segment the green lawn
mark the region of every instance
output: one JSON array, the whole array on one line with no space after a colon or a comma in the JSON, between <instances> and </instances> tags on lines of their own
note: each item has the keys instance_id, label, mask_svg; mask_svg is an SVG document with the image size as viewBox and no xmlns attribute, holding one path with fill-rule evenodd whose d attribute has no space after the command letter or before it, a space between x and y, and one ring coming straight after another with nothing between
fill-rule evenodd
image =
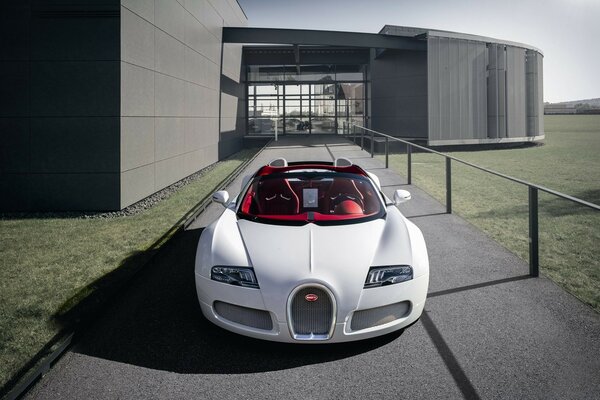
<instances>
[{"instance_id":1,"label":"green lawn","mask_svg":"<svg viewBox=\"0 0 600 400\"><path fill-rule=\"evenodd\" d=\"M213 189L240 165L255 154L257 150L245 150L217 164L199 179L183 187L170 197L150 209L136 215L109 219L88 219L64 218L0 220L0 387L59 331L62 322L67 324L72 307L94 290L98 279L123 265L130 269L144 260L144 255L151 253L147 250L196 204L211 193Z\"/></svg>"},{"instance_id":2,"label":"green lawn","mask_svg":"<svg viewBox=\"0 0 600 400\"><path fill-rule=\"evenodd\" d=\"M595 203L600 205L600 116L596 115L545 116L546 138L543 145L516 149L457 152L450 153L455 157ZM540 192L539 196L540 214L540 262L542 273L600 312L600 213L568 201ZM453 210L525 260L528 260L528 227L527 188L458 163L452 162ZM413 155L413 183L445 203L445 162L442 157L430 154L418 153ZM392 155L389 165L406 175L406 155Z\"/></svg>"}]
</instances>

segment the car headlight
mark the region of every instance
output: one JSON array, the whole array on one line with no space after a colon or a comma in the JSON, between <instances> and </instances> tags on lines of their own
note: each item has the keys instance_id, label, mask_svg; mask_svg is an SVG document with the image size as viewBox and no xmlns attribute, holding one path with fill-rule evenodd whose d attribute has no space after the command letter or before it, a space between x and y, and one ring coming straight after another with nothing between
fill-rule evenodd
<instances>
[{"instance_id":1,"label":"car headlight","mask_svg":"<svg viewBox=\"0 0 600 400\"><path fill-rule=\"evenodd\" d=\"M407 281L413 279L413 271L410 265L400 265L398 266L370 267L365 283L364 288L378 287Z\"/></svg>"},{"instance_id":2,"label":"car headlight","mask_svg":"<svg viewBox=\"0 0 600 400\"><path fill-rule=\"evenodd\" d=\"M211 279L220 282L240 286L252 288L259 288L259 286L256 277L252 268L242 267L218 266L214 266L211 270Z\"/></svg>"}]
</instances>

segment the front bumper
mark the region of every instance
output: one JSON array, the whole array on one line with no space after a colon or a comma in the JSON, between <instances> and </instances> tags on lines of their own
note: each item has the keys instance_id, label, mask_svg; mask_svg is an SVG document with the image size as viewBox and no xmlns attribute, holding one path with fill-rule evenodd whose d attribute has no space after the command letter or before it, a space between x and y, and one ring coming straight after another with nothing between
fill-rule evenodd
<instances>
[{"instance_id":1,"label":"front bumper","mask_svg":"<svg viewBox=\"0 0 600 400\"><path fill-rule=\"evenodd\" d=\"M198 296L202 311L205 317L215 324L227 330L246 336L273 341L293 343L337 343L365 339L387 334L401 329L415 322L420 316L423 310L427 294L429 279L429 275L425 274L407 282L382 287L363 289L357 304L353 307L338 307L336 312L334 329L330 337L326 340L312 341L295 339L290 331L287 314L280 311L270 310L266 307L260 289L251 289L224 284L196 275L196 284ZM255 328L226 319L217 312L214 306L216 302L223 302L269 313L272 323L272 329L268 330ZM352 329L352 319L357 311L368 310L401 303L407 305L405 314L391 321L359 329ZM285 303L288 299L282 299L281 303Z\"/></svg>"}]
</instances>

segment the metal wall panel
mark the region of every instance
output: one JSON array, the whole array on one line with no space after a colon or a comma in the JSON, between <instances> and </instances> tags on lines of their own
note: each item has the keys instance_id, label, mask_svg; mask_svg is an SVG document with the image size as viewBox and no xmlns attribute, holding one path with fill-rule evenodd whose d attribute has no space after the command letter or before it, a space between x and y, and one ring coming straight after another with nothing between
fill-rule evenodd
<instances>
[{"instance_id":1,"label":"metal wall panel","mask_svg":"<svg viewBox=\"0 0 600 400\"><path fill-rule=\"evenodd\" d=\"M371 128L395 136L427 139L428 122L427 113L428 104L427 95L427 57L425 52L413 51L390 50L371 61L370 75L371 79L371 94L370 98L371 110Z\"/></svg>"},{"instance_id":2,"label":"metal wall panel","mask_svg":"<svg viewBox=\"0 0 600 400\"><path fill-rule=\"evenodd\" d=\"M462 140L487 138L487 101L485 97L486 89L486 64L487 51L485 43L441 37L429 36L428 41L428 81L429 141L448 140Z\"/></svg>"},{"instance_id":3,"label":"metal wall panel","mask_svg":"<svg viewBox=\"0 0 600 400\"><path fill-rule=\"evenodd\" d=\"M525 49L507 46L506 56L507 55L506 85L507 91L506 95L507 115L507 128L506 137L526 137L526 106Z\"/></svg>"},{"instance_id":4,"label":"metal wall panel","mask_svg":"<svg viewBox=\"0 0 600 400\"><path fill-rule=\"evenodd\" d=\"M488 66L487 93L488 105L487 109L488 125L488 138L506 138L506 65L507 59L505 45L492 44L488 44Z\"/></svg>"},{"instance_id":5,"label":"metal wall panel","mask_svg":"<svg viewBox=\"0 0 600 400\"><path fill-rule=\"evenodd\" d=\"M232 8L232 0L199 0L194 2L154 1L154 7L145 7L147 3L121 0L121 116L123 120L121 127L121 163L120 208L125 207L217 161L221 155L221 148L241 148L244 120L239 104L244 100L229 97L232 93L221 96L221 81L223 77L242 88L238 93L245 94L240 79L242 48L236 44L221 45L222 26L237 26L247 24L239 5ZM149 127L148 120L152 120L150 135L143 134Z\"/></svg>"},{"instance_id":6,"label":"metal wall panel","mask_svg":"<svg viewBox=\"0 0 600 400\"><path fill-rule=\"evenodd\" d=\"M537 136L544 134L543 125L543 93L542 70L542 55L532 50L526 51L526 104L527 126L527 136Z\"/></svg>"}]
</instances>

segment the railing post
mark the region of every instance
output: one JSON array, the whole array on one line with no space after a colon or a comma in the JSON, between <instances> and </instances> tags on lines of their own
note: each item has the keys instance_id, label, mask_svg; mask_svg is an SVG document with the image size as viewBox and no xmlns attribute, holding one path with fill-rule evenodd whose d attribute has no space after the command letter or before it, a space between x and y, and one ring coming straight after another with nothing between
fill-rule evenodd
<instances>
[{"instance_id":1,"label":"railing post","mask_svg":"<svg viewBox=\"0 0 600 400\"><path fill-rule=\"evenodd\" d=\"M407 184L411 185L412 179L412 146L409 144L407 144Z\"/></svg>"},{"instance_id":2,"label":"railing post","mask_svg":"<svg viewBox=\"0 0 600 400\"><path fill-rule=\"evenodd\" d=\"M385 168L389 168L389 141L387 135L385 138Z\"/></svg>"},{"instance_id":3,"label":"railing post","mask_svg":"<svg viewBox=\"0 0 600 400\"><path fill-rule=\"evenodd\" d=\"M364 150L364 130L365 129L361 128L361 151Z\"/></svg>"},{"instance_id":4,"label":"railing post","mask_svg":"<svg viewBox=\"0 0 600 400\"><path fill-rule=\"evenodd\" d=\"M374 156L374 131L371 130L371 158L375 157Z\"/></svg>"},{"instance_id":5,"label":"railing post","mask_svg":"<svg viewBox=\"0 0 600 400\"><path fill-rule=\"evenodd\" d=\"M451 186L451 158L447 157L446 158L446 205L447 213L452 213L452 207Z\"/></svg>"},{"instance_id":6,"label":"railing post","mask_svg":"<svg viewBox=\"0 0 600 400\"><path fill-rule=\"evenodd\" d=\"M354 125L352 125L353 137L353 142L356 146L356 126Z\"/></svg>"},{"instance_id":7,"label":"railing post","mask_svg":"<svg viewBox=\"0 0 600 400\"><path fill-rule=\"evenodd\" d=\"M539 241L538 232L539 234L538 225L538 188L529 185L529 194L528 198L529 202L529 256L530 276L535 277L539 277Z\"/></svg>"}]
</instances>

